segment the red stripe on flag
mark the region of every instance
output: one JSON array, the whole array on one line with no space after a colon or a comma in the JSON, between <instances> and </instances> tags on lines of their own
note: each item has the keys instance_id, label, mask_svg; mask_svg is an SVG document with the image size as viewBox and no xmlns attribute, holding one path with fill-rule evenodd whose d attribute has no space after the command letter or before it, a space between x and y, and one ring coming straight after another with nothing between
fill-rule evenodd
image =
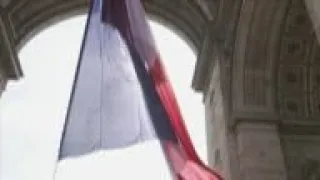
<instances>
[{"instance_id":1,"label":"red stripe on flag","mask_svg":"<svg viewBox=\"0 0 320 180\"><path fill-rule=\"evenodd\" d=\"M216 172L207 167L200 159L197 154L189 136L176 99L174 94L173 89L167 77L160 59L158 55L157 58L153 61L153 64L150 68L150 73L154 81L156 90L165 109L168 115L175 134L178 138L179 142L183 149L181 147L173 148L173 145L167 144L166 150L169 157L172 161L175 171L179 173L182 179L189 180L223 180L223 178ZM183 152L185 152L187 157L182 156ZM181 166L181 162L185 162L182 168Z\"/></svg>"}]
</instances>

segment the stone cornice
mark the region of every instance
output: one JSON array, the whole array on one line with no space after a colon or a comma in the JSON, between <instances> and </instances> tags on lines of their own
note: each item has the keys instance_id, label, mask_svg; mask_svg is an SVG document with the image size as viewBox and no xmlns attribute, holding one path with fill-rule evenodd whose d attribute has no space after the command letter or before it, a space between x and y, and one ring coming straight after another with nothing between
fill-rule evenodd
<instances>
[{"instance_id":1,"label":"stone cornice","mask_svg":"<svg viewBox=\"0 0 320 180\"><path fill-rule=\"evenodd\" d=\"M231 120L230 118L229 128L234 131L239 125L240 124L244 122L250 123L269 124L278 124L280 123L279 118L277 115L268 113L259 113L237 112L233 112L231 116L230 115Z\"/></svg>"},{"instance_id":2,"label":"stone cornice","mask_svg":"<svg viewBox=\"0 0 320 180\"><path fill-rule=\"evenodd\" d=\"M194 77L192 84L192 87L197 91L205 92L207 88L208 84L208 79L211 74L213 62L212 58L213 59L223 58L222 61L232 61L233 48L235 37L235 31L238 25L239 12L241 7L242 1L224 0L226 1L220 1L215 5L219 8L215 11L217 11L217 15L215 16L213 21L210 21L207 26L207 30L206 35L203 41L202 46L199 52Z\"/></svg>"},{"instance_id":3,"label":"stone cornice","mask_svg":"<svg viewBox=\"0 0 320 180\"><path fill-rule=\"evenodd\" d=\"M320 135L320 124L319 119L312 119L306 120L307 119L300 120L302 119L296 120L285 120L285 119L280 122L280 133L283 135Z\"/></svg>"},{"instance_id":4,"label":"stone cornice","mask_svg":"<svg viewBox=\"0 0 320 180\"><path fill-rule=\"evenodd\" d=\"M212 58L214 53L214 34L212 30L211 25L208 25L207 30L207 32L204 41L200 50L198 54L196 66L192 83L192 87L197 91L204 91L208 85L208 81L210 80L210 68L212 68L215 60Z\"/></svg>"},{"instance_id":5,"label":"stone cornice","mask_svg":"<svg viewBox=\"0 0 320 180\"><path fill-rule=\"evenodd\" d=\"M320 135L320 124L319 119L313 118L306 119L304 118L298 119L300 118L295 118L283 117L275 114L257 113L256 114L252 113L234 113L231 118L232 118L232 122L230 127L229 128L233 131L235 131L239 125L245 122L247 123L260 124L274 124L278 126L279 128L279 133L282 135Z\"/></svg>"},{"instance_id":6,"label":"stone cornice","mask_svg":"<svg viewBox=\"0 0 320 180\"><path fill-rule=\"evenodd\" d=\"M8 23L8 19L6 19L6 16L2 14L0 17L0 37L1 41L0 48L0 65L4 70L5 76L9 79L18 79L23 75L22 70L20 66L19 60L16 52L15 47L12 36L13 29L11 27Z\"/></svg>"}]
</instances>

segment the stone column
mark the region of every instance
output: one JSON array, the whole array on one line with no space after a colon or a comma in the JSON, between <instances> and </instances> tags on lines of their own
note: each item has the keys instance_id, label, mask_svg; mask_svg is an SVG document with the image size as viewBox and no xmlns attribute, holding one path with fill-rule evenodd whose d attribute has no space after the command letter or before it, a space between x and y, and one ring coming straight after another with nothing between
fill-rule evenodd
<instances>
[{"instance_id":1,"label":"stone column","mask_svg":"<svg viewBox=\"0 0 320 180\"><path fill-rule=\"evenodd\" d=\"M229 128L228 113L227 107L222 86L223 86L223 80L221 77L221 69L222 67L219 61L216 61L211 74L211 79L209 87L205 96L206 115L207 127L208 144L209 156L209 162L210 166L216 170L227 180L240 180L240 174L239 163L237 155L237 145L235 133Z\"/></svg>"},{"instance_id":2,"label":"stone column","mask_svg":"<svg viewBox=\"0 0 320 180\"><path fill-rule=\"evenodd\" d=\"M228 88L226 87L229 81L225 74L228 72L228 64L224 56L221 52L221 49L216 41L214 41L214 37L216 34L209 25L208 30L203 43L202 48L199 54L193 81L193 88L203 92L204 98L206 121L206 127L207 137L209 166L220 173L226 180L240 180L238 156L237 158L236 138L234 132L230 131L228 118L230 114L228 108Z\"/></svg>"},{"instance_id":3,"label":"stone column","mask_svg":"<svg viewBox=\"0 0 320 180\"><path fill-rule=\"evenodd\" d=\"M246 106L246 110L240 109L238 111L230 110L232 106L228 104L230 97L229 95L231 90L228 84L230 76L228 76L228 64L223 55L219 55L219 48L209 38L204 41L204 46L198 60L198 74L195 75L196 83L200 83L197 87L203 91L204 95L204 102L206 106L206 122L207 127L209 162L210 166L219 172L227 180L287 180L287 176L278 127L279 120L277 118L276 114L272 115L273 110L257 111L257 106ZM202 59L208 60L201 62Z\"/></svg>"},{"instance_id":4,"label":"stone column","mask_svg":"<svg viewBox=\"0 0 320 180\"><path fill-rule=\"evenodd\" d=\"M243 180L285 180L287 179L286 175L286 171L284 163L284 159L282 150L280 142L280 138L278 130L278 124L266 121L257 120L249 121L244 120L238 123L236 128L237 138L237 144L241 175Z\"/></svg>"}]
</instances>

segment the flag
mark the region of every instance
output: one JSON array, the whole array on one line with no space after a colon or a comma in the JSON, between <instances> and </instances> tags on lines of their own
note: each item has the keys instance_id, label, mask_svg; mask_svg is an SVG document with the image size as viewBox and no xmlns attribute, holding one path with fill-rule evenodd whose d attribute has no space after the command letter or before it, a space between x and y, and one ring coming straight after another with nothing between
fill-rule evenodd
<instances>
[{"instance_id":1,"label":"flag","mask_svg":"<svg viewBox=\"0 0 320 180\"><path fill-rule=\"evenodd\" d=\"M106 150L122 148L136 144L156 139L160 140L165 154L173 171L175 178L187 180L222 180L218 173L207 168L201 161L196 153L184 124L178 105L171 86L163 67L147 22L143 8L139 0L93 0L90 9L72 91L60 146L59 159L79 156L99 150Z\"/></svg>"}]
</instances>

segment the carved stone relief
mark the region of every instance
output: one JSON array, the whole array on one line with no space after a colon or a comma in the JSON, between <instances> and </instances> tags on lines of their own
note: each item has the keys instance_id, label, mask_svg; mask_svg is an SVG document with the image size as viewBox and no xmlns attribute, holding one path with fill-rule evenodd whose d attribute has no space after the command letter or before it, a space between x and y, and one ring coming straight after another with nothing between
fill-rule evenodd
<instances>
[{"instance_id":1,"label":"carved stone relief","mask_svg":"<svg viewBox=\"0 0 320 180\"><path fill-rule=\"evenodd\" d=\"M320 49L316 39L314 31L308 14L305 7L303 0L292 0L286 17L281 42L280 57L278 63L278 101L280 114L283 116L296 117L312 117L319 116L319 96L318 98L319 90L318 79L320 67L317 63L319 58Z\"/></svg>"},{"instance_id":2,"label":"carved stone relief","mask_svg":"<svg viewBox=\"0 0 320 180\"><path fill-rule=\"evenodd\" d=\"M286 11L288 0L284 0L280 1L276 0L262 1L246 0L242 6L235 44L235 49L233 57L233 106L234 112L240 116L252 117L255 118L255 114L264 114L271 117L275 115L275 104L274 69L274 63L278 58L278 44L279 34L283 22L283 18Z\"/></svg>"},{"instance_id":3,"label":"carved stone relief","mask_svg":"<svg viewBox=\"0 0 320 180\"><path fill-rule=\"evenodd\" d=\"M267 81L267 72L270 71L270 66L267 55L268 51L266 45L268 42L268 38L270 33L269 29L273 19L273 15L276 9L275 7L276 3L272 3L268 1L263 1L263 3L256 3L252 2L255 7L252 16L254 23L251 24L252 28L249 32L249 40L245 54L244 71L244 104L254 106L261 106L265 107L268 106L267 98L266 94L268 89L266 81ZM259 16L258 13L264 14L263 16Z\"/></svg>"}]
</instances>

